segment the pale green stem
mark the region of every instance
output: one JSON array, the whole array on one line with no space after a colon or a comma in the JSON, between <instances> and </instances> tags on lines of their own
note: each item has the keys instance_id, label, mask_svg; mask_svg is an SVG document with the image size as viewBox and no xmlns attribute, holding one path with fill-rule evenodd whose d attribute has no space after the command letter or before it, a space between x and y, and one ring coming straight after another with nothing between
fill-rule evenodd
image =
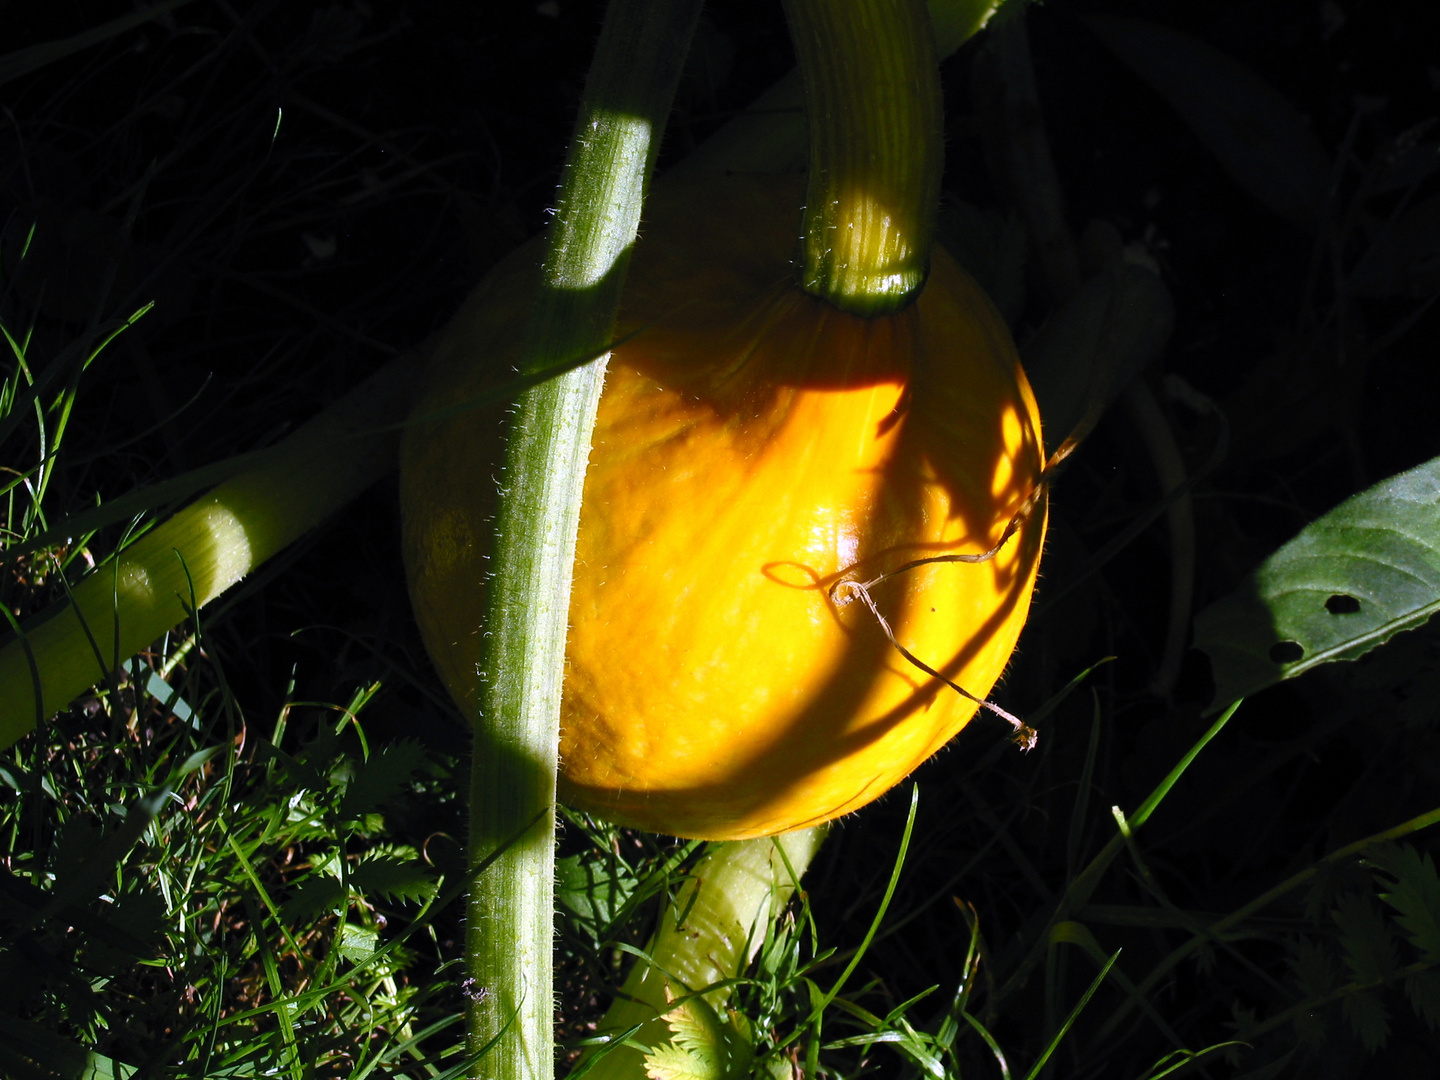
<instances>
[{"instance_id":1,"label":"pale green stem","mask_svg":"<svg viewBox=\"0 0 1440 1080\"><path fill-rule=\"evenodd\" d=\"M943 165L942 107L934 31L923 0L786 0L785 5L805 89L810 164L801 263L801 287L844 310L863 315L879 315L901 310L920 292L928 271Z\"/></svg>"},{"instance_id":2,"label":"pale green stem","mask_svg":"<svg viewBox=\"0 0 1440 1080\"><path fill-rule=\"evenodd\" d=\"M666 172L666 176L732 172L802 172L806 165L804 91L799 70L794 70L776 83L693 152ZM937 54L942 60L953 54L987 24L1004 0L929 0L928 7L933 26Z\"/></svg>"},{"instance_id":3,"label":"pale green stem","mask_svg":"<svg viewBox=\"0 0 1440 1080\"><path fill-rule=\"evenodd\" d=\"M519 401L507 444L491 561L494 577L487 592L470 799L472 865L502 849L501 855L471 884L466 941L469 1049L477 1058L473 1075L514 1080L546 1080L553 1075L553 992L552 988L554 808L561 686L575 540L594 415L604 378L604 357L528 391ZM644 194L699 8L699 0L612 0L605 18L561 185L539 292L531 311L521 362L522 372L547 368L571 357L593 354L610 339ZM484 482L491 464L474 462L477 482Z\"/></svg>"},{"instance_id":4,"label":"pale green stem","mask_svg":"<svg viewBox=\"0 0 1440 1080\"><path fill-rule=\"evenodd\" d=\"M779 836L716 845L697 863L683 887L661 913L656 931L645 952L650 961L637 960L618 996L597 1027L601 1035L619 1036L638 1026L629 1043L607 1051L586 1074L587 1080L639 1080L645 1076L643 1046L652 1048L671 1040L665 1016L674 1000L699 991L708 1005L722 1015L733 989L730 985L715 986L740 977L764 940L770 921L783 911L828 830L825 825Z\"/></svg>"},{"instance_id":5,"label":"pale green stem","mask_svg":"<svg viewBox=\"0 0 1440 1080\"><path fill-rule=\"evenodd\" d=\"M408 408L411 361L393 362L264 455L261 467L225 482L136 541L73 589L73 604L61 605L0 649L0 751L9 746L92 684L105 681L111 671L328 517L393 468L399 435L395 426Z\"/></svg>"}]
</instances>

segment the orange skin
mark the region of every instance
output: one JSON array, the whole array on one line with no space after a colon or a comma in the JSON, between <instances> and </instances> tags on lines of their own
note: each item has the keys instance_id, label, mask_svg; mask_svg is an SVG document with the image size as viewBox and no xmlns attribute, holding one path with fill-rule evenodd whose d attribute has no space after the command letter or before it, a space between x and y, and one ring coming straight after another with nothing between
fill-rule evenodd
<instances>
[{"instance_id":1,"label":"orange skin","mask_svg":"<svg viewBox=\"0 0 1440 1080\"><path fill-rule=\"evenodd\" d=\"M864 580L924 556L987 551L1038 484L1043 466L1038 411L1004 325L978 287L938 248L921 298L898 315L869 319L848 315L796 289L790 268L800 191L792 179L730 178L656 188L630 271L619 330L641 332L613 353L597 418L580 522L562 711L560 797L574 806L651 831L708 839L746 838L800 829L857 809L888 790L954 736L978 707L903 659L863 603L837 605L830 590L841 579ZM493 482L450 463L498 459L494 416L463 414L410 430L402 463L407 563L416 613L431 654L457 701L473 700L485 528L493 505ZM874 600L905 648L977 697L986 696L1006 665L1027 614L1046 526L1044 501L991 561L924 565L873 587ZM438 353L419 413L481 392L472 343L518 342L525 274L511 265L479 290Z\"/></svg>"}]
</instances>

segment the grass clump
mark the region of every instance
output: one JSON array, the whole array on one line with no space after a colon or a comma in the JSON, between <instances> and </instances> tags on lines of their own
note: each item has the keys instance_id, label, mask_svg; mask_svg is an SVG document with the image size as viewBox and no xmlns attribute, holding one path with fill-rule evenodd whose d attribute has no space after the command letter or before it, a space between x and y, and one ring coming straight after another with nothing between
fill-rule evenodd
<instances>
[{"instance_id":1,"label":"grass clump","mask_svg":"<svg viewBox=\"0 0 1440 1080\"><path fill-rule=\"evenodd\" d=\"M113 1060L168 1075L241 1075L258 1071L293 1076L432 1075L427 1066L456 1057L455 992L444 979L444 936L452 934L459 848L439 834L409 842L387 824L386 809L450 801L448 768L413 743L396 742L366 753L363 708L377 687L366 688L341 710L289 705L263 735L246 722L233 700L218 690L185 721L178 720L179 691L162 703L128 680L96 715L63 720L0 770L8 795L0 805L0 827L7 842L3 874L4 914L0 953L7 1076L72 1075L73 1062ZM197 677L177 667L169 675L180 692Z\"/></svg>"}]
</instances>

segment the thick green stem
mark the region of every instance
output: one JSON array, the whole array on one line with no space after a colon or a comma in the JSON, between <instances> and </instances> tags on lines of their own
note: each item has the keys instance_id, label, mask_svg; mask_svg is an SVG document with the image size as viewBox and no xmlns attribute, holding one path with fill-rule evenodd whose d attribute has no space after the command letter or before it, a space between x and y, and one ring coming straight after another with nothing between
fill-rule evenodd
<instances>
[{"instance_id":1,"label":"thick green stem","mask_svg":"<svg viewBox=\"0 0 1440 1080\"><path fill-rule=\"evenodd\" d=\"M767 926L785 907L828 830L821 826L774 837L727 843L712 848L695 867L685 885L661 913L658 927L646 951L649 961L636 961L619 995L598 1026L599 1034L618 1036L639 1025L628 1044L610 1049L586 1074L588 1080L638 1080L646 1075L642 1046L653 1048L671 1039L665 1018L674 1000L741 976L766 936ZM720 1013L731 996L731 986L723 985L702 994L707 1004Z\"/></svg>"},{"instance_id":2,"label":"thick green stem","mask_svg":"<svg viewBox=\"0 0 1440 1080\"><path fill-rule=\"evenodd\" d=\"M693 152L667 172L666 176L724 172L801 172L806 164L804 93L799 70L794 70L776 83ZM987 24L1004 0L928 0L938 57L943 60L953 54Z\"/></svg>"},{"instance_id":3,"label":"thick green stem","mask_svg":"<svg viewBox=\"0 0 1440 1080\"><path fill-rule=\"evenodd\" d=\"M515 1080L546 1080L553 1075L553 1004L552 995L554 803L560 696L575 539L593 419L604 377L603 358L530 390L518 403L507 446L492 556L494 579L487 595L472 778L470 855L473 865L501 848L504 853L474 881L469 902L466 951L470 1052L477 1057L474 1075ZM611 0L562 181L539 293L532 308L521 362L522 372L540 369L602 348L611 335L629 252L638 225L641 203L699 8L699 0ZM487 463L476 462L477 478L486 476Z\"/></svg>"},{"instance_id":4,"label":"thick green stem","mask_svg":"<svg viewBox=\"0 0 1440 1080\"><path fill-rule=\"evenodd\" d=\"M114 562L99 569L73 589L73 604L62 605L25 628L24 636L0 647L0 751L96 682L103 682L112 670L338 510L394 467L399 433L395 427L408 408L412 360L404 359L391 363L281 443L257 456L256 469L224 482L119 553Z\"/></svg>"},{"instance_id":5,"label":"thick green stem","mask_svg":"<svg viewBox=\"0 0 1440 1080\"><path fill-rule=\"evenodd\" d=\"M934 32L923 0L785 0L805 90L810 150L810 171L801 262L801 286L846 311L864 315L882 315L902 309L919 293L927 273L943 164L942 106Z\"/></svg>"}]
</instances>

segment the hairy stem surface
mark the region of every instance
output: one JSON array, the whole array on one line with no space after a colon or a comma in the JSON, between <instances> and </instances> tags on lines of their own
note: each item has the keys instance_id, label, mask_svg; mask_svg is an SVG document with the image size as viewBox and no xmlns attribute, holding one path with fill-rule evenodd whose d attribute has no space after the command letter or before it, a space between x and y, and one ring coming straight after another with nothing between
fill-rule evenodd
<instances>
[{"instance_id":1,"label":"hairy stem surface","mask_svg":"<svg viewBox=\"0 0 1440 1080\"><path fill-rule=\"evenodd\" d=\"M475 1076L547 1080L553 1075L553 993L552 988L554 808L561 686L575 540L594 415L604 378L604 356L528 391L518 402L507 445L492 558L494 578L487 594L471 787L471 866L502 848L504 853L471 884L466 941L469 1039ZM610 337L645 191L699 8L699 0L611 0L562 179L539 292L532 307L521 362L522 374L603 349ZM486 463L476 462L477 477L485 476Z\"/></svg>"}]
</instances>

